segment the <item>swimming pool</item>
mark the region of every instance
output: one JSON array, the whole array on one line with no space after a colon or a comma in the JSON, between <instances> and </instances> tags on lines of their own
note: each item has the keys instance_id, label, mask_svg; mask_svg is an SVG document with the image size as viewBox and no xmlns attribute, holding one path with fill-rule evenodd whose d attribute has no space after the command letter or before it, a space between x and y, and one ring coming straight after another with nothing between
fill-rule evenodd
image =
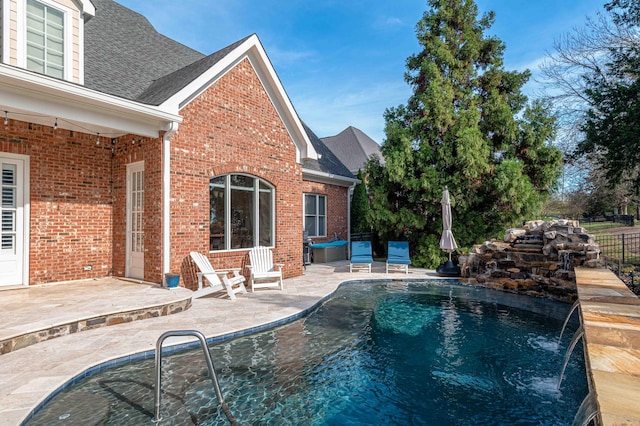
<instances>
[{"instance_id":1,"label":"swimming pool","mask_svg":"<svg viewBox=\"0 0 640 426\"><path fill-rule=\"evenodd\" d=\"M569 425L588 389L580 345L571 358L562 387L556 390L568 340L557 342L563 321L570 307L564 304L440 281L414 282L352 283L340 287L332 298L307 317L277 328L213 345L211 350L225 400L240 424L342 425L347 424L427 425L496 424ZM153 360L145 360L94 375L55 396L28 424L89 424L126 425L149 424L154 412L153 386L154 382ZM228 424L224 413L219 409L201 352L195 350L165 357L163 365L163 424Z\"/></svg>"}]
</instances>

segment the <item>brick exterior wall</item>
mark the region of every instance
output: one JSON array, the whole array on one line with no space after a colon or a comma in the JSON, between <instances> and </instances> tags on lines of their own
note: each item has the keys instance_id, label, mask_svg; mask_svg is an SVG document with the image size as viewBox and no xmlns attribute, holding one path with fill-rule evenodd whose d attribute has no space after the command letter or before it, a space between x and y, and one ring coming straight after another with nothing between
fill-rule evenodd
<instances>
[{"instance_id":1,"label":"brick exterior wall","mask_svg":"<svg viewBox=\"0 0 640 426\"><path fill-rule=\"evenodd\" d=\"M207 254L216 268L244 267L248 262L248 250L209 252L209 179L215 176L231 173L242 173L263 179L275 187L276 240L273 261L285 264L285 278L302 274L303 192L327 194L328 235L338 234L347 239L347 187L302 181L302 166L296 162L296 147L249 62L246 58L180 111L185 119L171 139L170 238L171 246L170 271L180 271L184 279L180 282L190 288L196 287L194 268L189 259L189 251L198 251ZM126 260L126 173L128 164L144 161L144 215L145 281L162 283L162 165L163 139L127 135L113 139L102 137L97 145L95 134L85 134L11 119L0 131L0 152L27 155L30 159L30 262L29 285L109 276L125 276Z\"/></svg>"},{"instance_id":2,"label":"brick exterior wall","mask_svg":"<svg viewBox=\"0 0 640 426\"><path fill-rule=\"evenodd\" d=\"M127 135L116 139L113 148L113 167L114 183L113 196L114 200L113 223L114 228L113 269L113 276L125 277L126 268L126 225L127 203L126 196L127 184L126 180L127 172L127 165L140 162L144 162L144 255L145 259L144 270L144 281L162 283L162 176L162 139L152 139L131 135Z\"/></svg>"},{"instance_id":3,"label":"brick exterior wall","mask_svg":"<svg viewBox=\"0 0 640 426\"><path fill-rule=\"evenodd\" d=\"M284 275L288 277L300 275L302 270L302 168L296 161L296 147L249 62L245 59L179 112L185 119L171 140L171 271L182 271L186 286L191 288L195 285L193 275L187 272L189 251L209 252L209 182L211 177L231 173L243 173L266 180L275 187L276 221L276 242L274 252L274 262L285 264ZM218 269L245 266L248 262L248 249L214 252L208 254L213 266Z\"/></svg>"},{"instance_id":4,"label":"brick exterior wall","mask_svg":"<svg viewBox=\"0 0 640 426\"><path fill-rule=\"evenodd\" d=\"M339 239L347 240L348 236L348 192L349 188L340 186L310 181L303 181L303 193L326 195L327 205L327 238L312 238L315 243L327 242L333 240L335 232Z\"/></svg>"},{"instance_id":5,"label":"brick exterior wall","mask_svg":"<svg viewBox=\"0 0 640 426\"><path fill-rule=\"evenodd\" d=\"M110 275L112 262L112 230L111 143L96 144L96 135L89 135L10 119L8 126L0 129L0 152L28 155L30 159L30 261L29 284L35 284L100 277ZM92 270L86 272L83 267L92 265Z\"/></svg>"}]
</instances>

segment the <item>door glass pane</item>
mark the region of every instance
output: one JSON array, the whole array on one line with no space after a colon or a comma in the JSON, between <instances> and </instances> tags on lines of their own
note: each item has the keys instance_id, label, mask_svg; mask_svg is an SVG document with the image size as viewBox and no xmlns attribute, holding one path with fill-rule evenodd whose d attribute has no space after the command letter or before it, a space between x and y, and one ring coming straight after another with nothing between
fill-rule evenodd
<instances>
[{"instance_id":1,"label":"door glass pane","mask_svg":"<svg viewBox=\"0 0 640 426\"><path fill-rule=\"evenodd\" d=\"M131 252L144 252L144 228L143 224L144 210L144 171L138 171L131 174L131 192L130 196L131 216Z\"/></svg>"}]
</instances>

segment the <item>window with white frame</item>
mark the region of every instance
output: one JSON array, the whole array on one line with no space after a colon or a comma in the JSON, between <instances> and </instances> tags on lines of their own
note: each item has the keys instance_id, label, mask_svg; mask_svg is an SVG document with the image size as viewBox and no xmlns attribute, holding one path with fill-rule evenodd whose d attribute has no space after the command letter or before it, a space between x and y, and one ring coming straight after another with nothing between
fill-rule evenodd
<instances>
[{"instance_id":1,"label":"window with white frame","mask_svg":"<svg viewBox=\"0 0 640 426\"><path fill-rule=\"evenodd\" d=\"M304 229L309 237L326 237L326 196L317 194L304 194L304 219L305 217Z\"/></svg>"},{"instance_id":2,"label":"window with white frame","mask_svg":"<svg viewBox=\"0 0 640 426\"><path fill-rule=\"evenodd\" d=\"M209 187L210 199L210 251L249 248L256 246L273 246L275 231L275 190L272 185L259 178L241 174L229 174L211 178Z\"/></svg>"},{"instance_id":3,"label":"window with white frame","mask_svg":"<svg viewBox=\"0 0 640 426\"><path fill-rule=\"evenodd\" d=\"M58 78L65 78L65 15L62 11L47 4L34 0L27 0L26 17L26 69Z\"/></svg>"}]
</instances>

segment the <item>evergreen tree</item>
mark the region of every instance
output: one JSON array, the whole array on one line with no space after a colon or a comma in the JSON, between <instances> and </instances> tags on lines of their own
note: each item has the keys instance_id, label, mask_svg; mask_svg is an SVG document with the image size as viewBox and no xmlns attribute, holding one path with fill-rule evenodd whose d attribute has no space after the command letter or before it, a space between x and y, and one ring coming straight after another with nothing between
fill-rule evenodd
<instances>
[{"instance_id":1,"label":"evergreen tree","mask_svg":"<svg viewBox=\"0 0 640 426\"><path fill-rule=\"evenodd\" d=\"M362 182L355 185L351 205L351 233L357 233L370 232L371 228L369 222L370 208L364 176L360 169L356 177Z\"/></svg>"},{"instance_id":2,"label":"evergreen tree","mask_svg":"<svg viewBox=\"0 0 640 426\"><path fill-rule=\"evenodd\" d=\"M527 99L520 91L530 76L529 72L504 71L502 57L505 46L498 38L485 36L484 32L491 27L494 17L493 11L479 18L476 4L471 0L429 0L429 8L417 25L417 37L423 51L408 58L405 79L414 91L406 104L385 111L386 138L381 149L386 162L383 166L374 157L367 166L372 204L372 224L383 240L402 238L410 240L416 264L434 267L447 255L439 249L439 239L442 232L441 205L442 190L447 186L452 197L453 231L460 247L468 246L534 215L557 178L561 161L561 153L549 144L554 137L555 125L544 104L527 105Z\"/></svg>"}]
</instances>

